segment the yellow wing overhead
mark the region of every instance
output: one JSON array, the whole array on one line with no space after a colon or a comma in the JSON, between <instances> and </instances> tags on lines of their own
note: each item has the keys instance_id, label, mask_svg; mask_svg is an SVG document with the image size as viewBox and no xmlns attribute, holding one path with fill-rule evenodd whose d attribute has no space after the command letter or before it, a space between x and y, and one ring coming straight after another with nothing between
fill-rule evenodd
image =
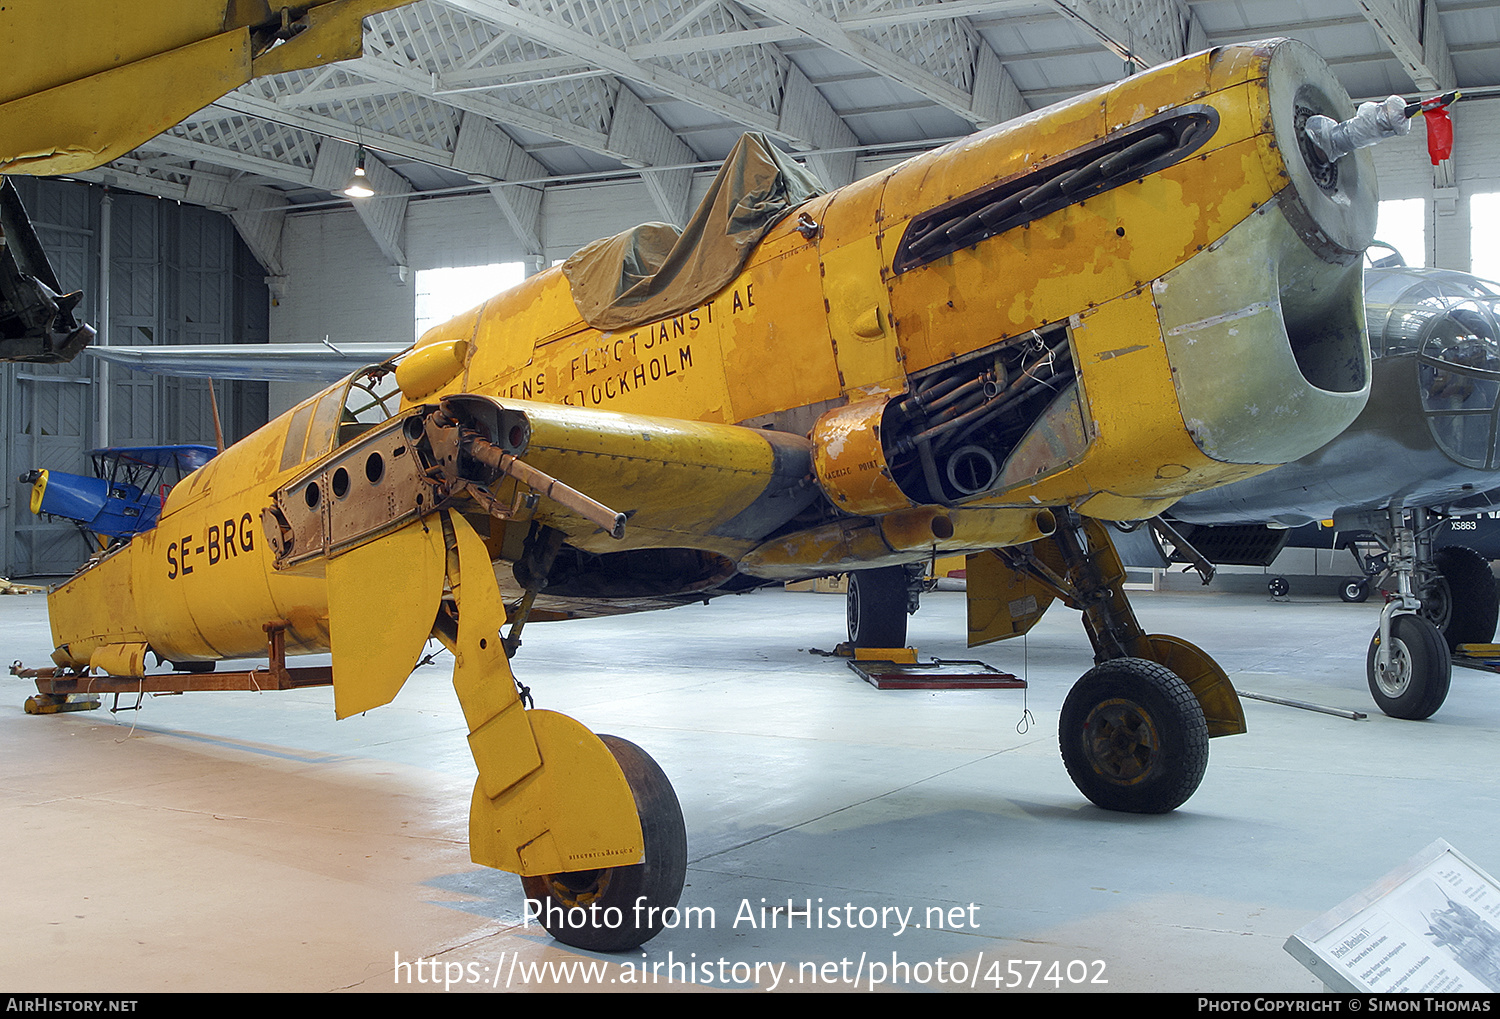
<instances>
[{"instance_id":1,"label":"yellow wing overhead","mask_svg":"<svg viewBox=\"0 0 1500 1019\"><path fill-rule=\"evenodd\" d=\"M108 0L73 0L66 7L43 0L19 0L8 5L0 37L0 65L7 69L0 83L0 172L40 175L65 174L93 168L121 156L252 78L354 58L362 53L362 18L406 4L411 0L319 0L275 11L266 0L182 0L172 3Z\"/></svg>"}]
</instances>

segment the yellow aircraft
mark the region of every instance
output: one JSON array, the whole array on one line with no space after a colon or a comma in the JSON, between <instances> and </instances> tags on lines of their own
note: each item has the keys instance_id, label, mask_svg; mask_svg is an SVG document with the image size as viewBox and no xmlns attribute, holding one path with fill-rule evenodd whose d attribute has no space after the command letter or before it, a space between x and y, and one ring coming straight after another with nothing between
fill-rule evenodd
<instances>
[{"instance_id":1,"label":"yellow aircraft","mask_svg":"<svg viewBox=\"0 0 1500 1019\"><path fill-rule=\"evenodd\" d=\"M93 168L125 154L253 78L355 58L362 54L362 18L412 2L408 0L315 0L284 6L265 0L70 0L64 5L48 0L12 0L6 7L0 39L0 65L6 69L0 84L0 173L67 174Z\"/></svg>"},{"instance_id":2,"label":"yellow aircraft","mask_svg":"<svg viewBox=\"0 0 1500 1019\"><path fill-rule=\"evenodd\" d=\"M412 0L312 0L293 6L273 6L269 0L72 0L10 0L0 14L0 174L45 175L78 173L122 156L253 78L350 59L362 54L363 17L404 5ZM82 293L63 294L11 182L0 183L0 361L67 362L94 339L93 328L72 318Z\"/></svg>"},{"instance_id":3,"label":"yellow aircraft","mask_svg":"<svg viewBox=\"0 0 1500 1019\"><path fill-rule=\"evenodd\" d=\"M772 147L750 137L733 155L686 232L650 225L596 244L424 336L402 357L354 373L228 449L172 490L155 527L95 557L49 596L56 668L29 671L43 711L82 691L285 687L331 681L325 670L287 668L285 655L331 651L336 715L364 712L394 698L432 636L449 648L478 774L469 827L473 860L521 875L537 919L564 943L620 951L652 938L683 887L685 826L668 780L641 749L524 702L509 664L525 622L667 606L783 581L968 554L969 638L976 644L1024 633L1055 598L1081 610L1098 662L1067 695L1059 737L1068 772L1091 801L1113 810L1167 812L1191 796L1206 769L1208 736L1245 731L1238 699L1221 668L1191 644L1141 631L1123 594L1121 566L1100 521L1153 517L1188 493L1244 478L1308 453L1338 434L1362 409L1370 380L1358 260L1372 234L1377 194L1367 152L1328 161L1304 139L1307 117L1348 115L1349 98L1310 48L1282 40L1202 52L923 155L827 195ZM206 676L218 659L268 656L267 670ZM149 652L178 668L148 676Z\"/></svg>"}]
</instances>

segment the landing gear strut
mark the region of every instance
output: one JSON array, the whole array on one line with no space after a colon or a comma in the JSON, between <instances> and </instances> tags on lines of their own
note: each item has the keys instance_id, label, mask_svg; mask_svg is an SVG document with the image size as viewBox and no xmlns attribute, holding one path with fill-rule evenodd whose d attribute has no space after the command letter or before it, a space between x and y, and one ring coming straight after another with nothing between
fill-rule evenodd
<instances>
[{"instance_id":1,"label":"landing gear strut","mask_svg":"<svg viewBox=\"0 0 1500 1019\"><path fill-rule=\"evenodd\" d=\"M1500 591L1486 561L1472 550L1453 546L1433 551L1431 539L1434 522L1426 509L1393 507L1386 512L1385 528L1376 531L1377 540L1387 551L1386 575L1395 581L1396 593L1385 605L1367 657L1367 679L1371 694L1382 711L1394 717L1417 720L1432 716L1444 702L1451 682L1451 651L1465 643L1487 643L1493 640L1500 607Z\"/></svg>"},{"instance_id":2,"label":"landing gear strut","mask_svg":"<svg viewBox=\"0 0 1500 1019\"><path fill-rule=\"evenodd\" d=\"M598 736L569 716L528 706L510 669L508 642L496 639L507 617L486 545L461 513L440 513L432 532L447 558L447 588L455 592L453 606L441 608L436 632L455 655L454 685L469 728L469 745L479 772L470 808L469 851L474 862L521 874L529 916L565 944L594 951L622 951L638 947L663 929L680 897L686 871L686 833L680 805L662 769L638 746L613 736Z\"/></svg>"}]
</instances>

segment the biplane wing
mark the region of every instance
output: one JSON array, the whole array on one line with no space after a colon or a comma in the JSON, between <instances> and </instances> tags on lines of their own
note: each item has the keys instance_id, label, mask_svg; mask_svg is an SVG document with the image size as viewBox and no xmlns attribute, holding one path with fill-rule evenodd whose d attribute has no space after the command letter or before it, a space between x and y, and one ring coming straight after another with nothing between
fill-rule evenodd
<instances>
[{"instance_id":1,"label":"biplane wing","mask_svg":"<svg viewBox=\"0 0 1500 1019\"><path fill-rule=\"evenodd\" d=\"M208 463L217 452L215 447L193 444L138 447L112 447L93 450L90 455L94 465L93 477L46 469L34 469L20 476L18 482L32 485L30 506L32 513L71 520L100 538L103 546L114 540L123 540L154 527L170 489L184 477Z\"/></svg>"}]
</instances>

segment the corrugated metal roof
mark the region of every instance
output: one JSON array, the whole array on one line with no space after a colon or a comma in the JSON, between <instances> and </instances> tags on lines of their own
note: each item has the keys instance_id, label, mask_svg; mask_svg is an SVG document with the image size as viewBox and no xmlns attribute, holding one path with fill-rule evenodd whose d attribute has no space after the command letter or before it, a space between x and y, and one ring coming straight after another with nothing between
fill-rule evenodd
<instances>
[{"instance_id":1,"label":"corrugated metal roof","mask_svg":"<svg viewBox=\"0 0 1500 1019\"><path fill-rule=\"evenodd\" d=\"M1125 77L1131 63L1152 64L1211 45L1289 34L1316 47L1356 98L1500 87L1500 5L1490 0L1219 0L503 0L422 0L366 20L364 58L334 66L297 71L252 82L102 171L117 185L235 210L328 201L340 166L352 163L355 144L394 172L395 186L410 197L500 181L562 182L593 174L650 172L662 219L679 218L688 167L721 159L744 130L763 130L837 186L853 173L853 154L897 146L924 147Z\"/></svg>"}]
</instances>

